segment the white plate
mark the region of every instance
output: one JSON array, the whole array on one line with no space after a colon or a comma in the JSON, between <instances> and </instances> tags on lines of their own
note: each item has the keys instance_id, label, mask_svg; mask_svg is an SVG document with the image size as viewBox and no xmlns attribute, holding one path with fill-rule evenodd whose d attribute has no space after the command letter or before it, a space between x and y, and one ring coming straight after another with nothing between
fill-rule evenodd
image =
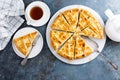
<instances>
[{"instance_id":1,"label":"white plate","mask_svg":"<svg viewBox=\"0 0 120 80\"><path fill-rule=\"evenodd\" d=\"M43 45L43 40L42 36L39 31L35 29L30 27L25 27L27 28L23 28L16 32L16 33L13 38L13 39L29 33L32 32L37 31L39 33L40 37L37 42L35 46L33 48L28 58L32 58L36 56L41 52ZM18 50L13 42L13 40L12 41L12 45L13 49L18 56L22 58L25 58L25 56Z\"/></svg>"},{"instance_id":2,"label":"white plate","mask_svg":"<svg viewBox=\"0 0 120 80\"><path fill-rule=\"evenodd\" d=\"M96 57L100 54L96 53L95 52L88 56L84 58L75 60L69 60L64 58L57 54L57 53L53 48L51 44L50 37L51 24L52 24L55 19L59 14L60 12L64 12L66 10L74 8L80 8L89 10L95 17L96 15L97 20L98 19L102 26L104 26L104 23L102 19L99 15L98 13L97 13L93 10L92 9L85 6L79 5L71 5L66 7L65 7L56 12L52 17L49 22L47 27L46 34L46 38L49 48L53 54L55 56L60 60L66 63L71 64L75 64L75 65L79 64L83 64L88 62L96 58ZM104 39L92 39L97 42L99 46L99 51L103 51L102 50L105 44L106 40L106 34Z\"/></svg>"}]
</instances>

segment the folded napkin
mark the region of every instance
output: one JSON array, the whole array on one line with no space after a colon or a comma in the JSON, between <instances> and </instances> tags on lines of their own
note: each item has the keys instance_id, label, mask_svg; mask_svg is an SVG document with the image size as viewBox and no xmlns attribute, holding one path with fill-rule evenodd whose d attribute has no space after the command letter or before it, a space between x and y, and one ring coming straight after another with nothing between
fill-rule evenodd
<instances>
[{"instance_id":1,"label":"folded napkin","mask_svg":"<svg viewBox=\"0 0 120 80\"><path fill-rule=\"evenodd\" d=\"M20 16L20 15L24 15L24 4L22 0L0 0L0 50L3 50L5 48L14 32L19 28L24 21Z\"/></svg>"}]
</instances>

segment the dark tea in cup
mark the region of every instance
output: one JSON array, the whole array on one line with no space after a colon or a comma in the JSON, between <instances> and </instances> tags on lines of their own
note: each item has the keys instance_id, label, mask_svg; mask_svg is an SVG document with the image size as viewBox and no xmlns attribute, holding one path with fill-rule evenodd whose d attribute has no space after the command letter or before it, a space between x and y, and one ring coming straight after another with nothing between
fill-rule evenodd
<instances>
[{"instance_id":1,"label":"dark tea in cup","mask_svg":"<svg viewBox=\"0 0 120 80\"><path fill-rule=\"evenodd\" d=\"M48 21L50 17L50 10L48 6L46 6L48 5L41 1L35 1L31 3L26 7L25 13L25 17L27 25L31 25L37 27L41 26L48 22Z\"/></svg>"},{"instance_id":2,"label":"dark tea in cup","mask_svg":"<svg viewBox=\"0 0 120 80\"><path fill-rule=\"evenodd\" d=\"M43 11L40 7L37 6L33 7L30 11L30 17L35 20L39 20L43 15Z\"/></svg>"}]
</instances>

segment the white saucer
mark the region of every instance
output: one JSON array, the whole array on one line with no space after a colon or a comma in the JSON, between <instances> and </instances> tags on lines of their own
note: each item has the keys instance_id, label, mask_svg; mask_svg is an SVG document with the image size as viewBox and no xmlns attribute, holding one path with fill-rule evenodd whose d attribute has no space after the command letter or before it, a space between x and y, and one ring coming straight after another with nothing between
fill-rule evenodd
<instances>
[{"instance_id":1,"label":"white saucer","mask_svg":"<svg viewBox=\"0 0 120 80\"><path fill-rule=\"evenodd\" d=\"M41 52L43 45L43 40L42 36L39 31L35 29L30 27L25 27L27 28L23 28L16 32L16 33L13 38L14 40L14 38L19 37L23 35L27 34L31 32L37 31L39 33L40 37L37 42L35 46L33 48L28 58L32 58L36 56ZM25 57L16 47L13 42L13 40L12 41L12 45L13 49L18 56L22 58L26 58Z\"/></svg>"},{"instance_id":2,"label":"white saucer","mask_svg":"<svg viewBox=\"0 0 120 80\"><path fill-rule=\"evenodd\" d=\"M25 11L25 17L28 25L31 25L37 27L41 26L47 23L50 17L50 13L51 15L50 10L46 3L45 3L41 1L35 1L31 3L27 6L27 7ZM38 20L33 20L30 16L30 10L34 7L36 6L40 7L43 11L43 16Z\"/></svg>"}]
</instances>

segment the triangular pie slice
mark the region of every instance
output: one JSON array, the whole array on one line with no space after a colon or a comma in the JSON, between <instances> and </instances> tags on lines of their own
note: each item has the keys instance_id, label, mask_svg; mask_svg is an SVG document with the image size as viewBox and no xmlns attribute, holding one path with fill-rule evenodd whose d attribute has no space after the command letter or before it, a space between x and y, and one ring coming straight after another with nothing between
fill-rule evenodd
<instances>
[{"instance_id":1,"label":"triangular pie slice","mask_svg":"<svg viewBox=\"0 0 120 80\"><path fill-rule=\"evenodd\" d=\"M83 10L83 8L80 12L80 21L81 21L80 25L83 26L85 26L81 23L86 22L87 26L92 27L95 32L99 32L99 28L98 30L97 24L93 23L96 22L96 18L95 18L94 17L90 12L87 10ZM93 24L94 24L97 26L89 26ZM92 18L93 20L93 17L94 19L95 20L90 21Z\"/></svg>"},{"instance_id":2,"label":"triangular pie slice","mask_svg":"<svg viewBox=\"0 0 120 80\"><path fill-rule=\"evenodd\" d=\"M74 59L74 55L75 41L75 37L73 36L57 51L57 52L59 55L67 59L72 60Z\"/></svg>"},{"instance_id":3,"label":"triangular pie slice","mask_svg":"<svg viewBox=\"0 0 120 80\"><path fill-rule=\"evenodd\" d=\"M98 35L100 34L97 34L92 30L88 27L86 28L79 33L81 35L88 36L86 37L98 38L102 38Z\"/></svg>"},{"instance_id":4,"label":"triangular pie slice","mask_svg":"<svg viewBox=\"0 0 120 80\"><path fill-rule=\"evenodd\" d=\"M54 21L51 27L53 29L59 30L63 30L72 32L73 31L69 29L70 27L70 26L64 17L62 13L60 13Z\"/></svg>"},{"instance_id":5,"label":"triangular pie slice","mask_svg":"<svg viewBox=\"0 0 120 80\"><path fill-rule=\"evenodd\" d=\"M103 32L103 27L102 26L96 17L87 10L81 10L81 15L87 19L88 24L87 24L89 28L95 32L95 33L99 35L99 38L103 38L104 37Z\"/></svg>"},{"instance_id":6,"label":"triangular pie slice","mask_svg":"<svg viewBox=\"0 0 120 80\"><path fill-rule=\"evenodd\" d=\"M89 27L89 32L90 30L94 31L94 32L97 37L95 38L100 38L100 39L104 37L103 32L103 28L99 22L98 19L94 18L96 17L92 15L88 10L83 10L83 8L80 12L79 20L78 24L78 28L79 30L78 31L82 30L81 31L87 27ZM88 30L87 29L87 31L88 31Z\"/></svg>"},{"instance_id":7,"label":"triangular pie slice","mask_svg":"<svg viewBox=\"0 0 120 80\"><path fill-rule=\"evenodd\" d=\"M90 27L87 26L86 24L86 27L81 30L80 29L78 26L76 30L76 33L78 33L79 35L83 35L88 37L93 37L93 38L101 38L99 35L99 34L97 34L92 29L90 29ZM82 27L81 28L82 28Z\"/></svg>"},{"instance_id":8,"label":"triangular pie slice","mask_svg":"<svg viewBox=\"0 0 120 80\"><path fill-rule=\"evenodd\" d=\"M92 52L93 54L93 50L86 42L84 49L84 55L82 56L86 57L90 55Z\"/></svg>"},{"instance_id":9,"label":"triangular pie slice","mask_svg":"<svg viewBox=\"0 0 120 80\"><path fill-rule=\"evenodd\" d=\"M51 44L56 51L57 51L64 42L74 33L62 32L64 31L51 30L50 32L50 36Z\"/></svg>"},{"instance_id":10,"label":"triangular pie slice","mask_svg":"<svg viewBox=\"0 0 120 80\"><path fill-rule=\"evenodd\" d=\"M13 40L14 43L18 50L22 53L24 53L22 54L26 56L31 48L32 46L32 44L35 38L38 34L38 32L34 31L36 32L32 32L27 34L14 39Z\"/></svg>"},{"instance_id":11,"label":"triangular pie slice","mask_svg":"<svg viewBox=\"0 0 120 80\"><path fill-rule=\"evenodd\" d=\"M76 40L75 44L76 42L75 50L75 54L74 58L77 59L83 58L91 54L93 51L91 47L78 35L76 36Z\"/></svg>"},{"instance_id":12,"label":"triangular pie slice","mask_svg":"<svg viewBox=\"0 0 120 80\"><path fill-rule=\"evenodd\" d=\"M78 22L79 10L78 8L74 8L74 9L67 10L63 12L63 14L65 18L71 26L70 27L69 29L73 32L77 29L76 28Z\"/></svg>"},{"instance_id":13,"label":"triangular pie slice","mask_svg":"<svg viewBox=\"0 0 120 80\"><path fill-rule=\"evenodd\" d=\"M85 19L82 15L81 17L81 13L79 13L80 17L79 15L78 27L77 25L77 31L81 31L86 28L88 23L86 21L86 17Z\"/></svg>"}]
</instances>

